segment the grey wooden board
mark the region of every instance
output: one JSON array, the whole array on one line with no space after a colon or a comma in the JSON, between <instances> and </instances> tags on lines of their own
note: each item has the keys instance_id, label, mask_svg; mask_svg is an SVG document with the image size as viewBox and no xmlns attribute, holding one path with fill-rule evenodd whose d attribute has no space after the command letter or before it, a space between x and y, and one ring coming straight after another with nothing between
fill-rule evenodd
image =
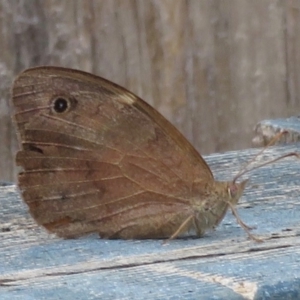
<instances>
[{"instance_id":1,"label":"grey wooden board","mask_svg":"<svg viewBox=\"0 0 300 300\"><path fill-rule=\"evenodd\" d=\"M300 141L300 116L296 117L292 117L279 119L264 120L258 123L255 128L255 136L253 139L253 145L260 146L268 144L273 138L276 134L282 131L286 131L288 134L283 135L279 141L279 143L294 143Z\"/></svg>"},{"instance_id":2,"label":"grey wooden board","mask_svg":"<svg viewBox=\"0 0 300 300\"><path fill-rule=\"evenodd\" d=\"M93 235L74 240L64 240L48 234L41 228L37 227L29 215L26 206L19 197L15 185L0 187L0 299L167 299L300 299L300 159L290 158L252 172L250 183L238 207L239 214L248 225L258 227L252 232L265 239L265 243L257 243L248 240L246 234L237 224L230 212L216 231L207 233L202 239L188 238L174 240L165 245L159 240L129 241L115 240L102 240ZM230 180L243 164L259 150L252 149L243 151L212 155L205 157L218 180ZM260 163L274 157L300 148L299 144L269 149L255 161Z\"/></svg>"}]
</instances>

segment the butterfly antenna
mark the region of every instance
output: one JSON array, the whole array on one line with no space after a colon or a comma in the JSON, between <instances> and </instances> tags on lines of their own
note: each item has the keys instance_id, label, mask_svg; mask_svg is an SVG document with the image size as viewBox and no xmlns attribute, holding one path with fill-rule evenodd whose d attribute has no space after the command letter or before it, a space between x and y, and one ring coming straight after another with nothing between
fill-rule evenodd
<instances>
[{"instance_id":1,"label":"butterfly antenna","mask_svg":"<svg viewBox=\"0 0 300 300\"><path fill-rule=\"evenodd\" d=\"M239 175L240 176L244 175L246 172L254 170L266 165L271 164L277 161L287 157L294 156L295 156L300 159L300 154L295 152L290 152L292 153L288 153L278 157L270 161L268 161L252 168L251 170L246 170Z\"/></svg>"},{"instance_id":2,"label":"butterfly antenna","mask_svg":"<svg viewBox=\"0 0 300 300\"><path fill-rule=\"evenodd\" d=\"M234 178L233 181L233 183L235 183L237 179L246 173L253 170L258 168L269 164L289 156L295 156L299 158L300 158L299 154L297 153L290 153L279 157L275 159L262 164L253 168L249 170L247 169L250 164L254 161L255 161L258 156L262 154L265 150L274 144L281 138L281 136L288 133L288 131L282 131L274 136L274 138L265 146L249 161L246 164L237 174Z\"/></svg>"}]
</instances>

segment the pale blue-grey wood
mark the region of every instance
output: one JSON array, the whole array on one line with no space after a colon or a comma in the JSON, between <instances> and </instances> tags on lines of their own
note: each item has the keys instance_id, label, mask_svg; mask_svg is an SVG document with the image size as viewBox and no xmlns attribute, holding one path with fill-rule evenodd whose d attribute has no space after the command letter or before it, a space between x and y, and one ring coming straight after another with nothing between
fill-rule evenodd
<instances>
[{"instance_id":1,"label":"pale blue-grey wood","mask_svg":"<svg viewBox=\"0 0 300 300\"><path fill-rule=\"evenodd\" d=\"M239 214L246 224L258 227L252 232L268 239L260 244L247 240L246 234L237 224L233 216L229 212L215 232L208 233L201 239L190 238L174 240L164 246L160 240L131 241L113 240L102 240L94 235L75 240L63 240L47 234L44 230L36 226L29 215L26 206L19 197L14 186L0 187L0 299L137 299L300 299L300 160L291 158L254 171L251 175L251 180L238 208ZM212 155L205 157L218 179L231 179L238 169L258 150L246 150ZM257 161L259 163L287 152L299 150L299 144L289 146L269 148Z\"/></svg>"},{"instance_id":2,"label":"pale blue-grey wood","mask_svg":"<svg viewBox=\"0 0 300 300\"><path fill-rule=\"evenodd\" d=\"M299 116L295 116L287 118L277 119L264 120L260 122L256 125L255 132L255 136L252 142L256 145L265 145L269 143L274 137L278 133L284 131L287 133L282 136L278 142L283 144L284 143L294 143L300 141L300 111Z\"/></svg>"}]
</instances>

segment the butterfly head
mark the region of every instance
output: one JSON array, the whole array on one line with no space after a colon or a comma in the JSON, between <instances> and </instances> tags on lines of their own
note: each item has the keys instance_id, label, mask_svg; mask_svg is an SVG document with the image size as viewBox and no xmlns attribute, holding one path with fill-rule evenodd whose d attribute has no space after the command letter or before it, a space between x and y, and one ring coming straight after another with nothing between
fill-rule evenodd
<instances>
[{"instance_id":1,"label":"butterfly head","mask_svg":"<svg viewBox=\"0 0 300 300\"><path fill-rule=\"evenodd\" d=\"M238 201L242 195L244 191L246 185L248 181L248 179L245 180L239 183L236 183L236 181L228 182L227 187L228 199L231 204L236 205Z\"/></svg>"}]
</instances>

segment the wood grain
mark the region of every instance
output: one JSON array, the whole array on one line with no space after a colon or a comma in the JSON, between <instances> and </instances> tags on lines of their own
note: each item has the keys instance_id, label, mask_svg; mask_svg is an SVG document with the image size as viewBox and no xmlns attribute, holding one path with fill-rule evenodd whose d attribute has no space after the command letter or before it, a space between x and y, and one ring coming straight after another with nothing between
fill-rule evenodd
<instances>
[{"instance_id":1,"label":"wood grain","mask_svg":"<svg viewBox=\"0 0 300 300\"><path fill-rule=\"evenodd\" d=\"M282 135L280 139L277 142L277 144L295 143L300 141L300 117L299 117L281 118L283 119L263 120L257 124L254 131L255 135L252 141L255 146L265 146L280 132L286 131L286 134Z\"/></svg>"},{"instance_id":2,"label":"wood grain","mask_svg":"<svg viewBox=\"0 0 300 300\"><path fill-rule=\"evenodd\" d=\"M60 1L55 0L39 1L4 1L0 2L0 12L2 33L0 39L0 179L15 180L16 170L13 160L13 155L17 147L10 120L9 91L13 77L23 69L39 65L50 64L81 69L92 72L125 86L150 103L177 126L202 154L231 149L240 149L251 146L252 130L257 122L264 119L283 117L300 110L299 91L299 46L300 41L299 18L299 4L297 0L280 1L268 0L234 0L230 1L212 0L197 1L161 0L142 1L122 0Z\"/></svg>"},{"instance_id":3,"label":"wood grain","mask_svg":"<svg viewBox=\"0 0 300 300\"><path fill-rule=\"evenodd\" d=\"M243 231L236 223L232 215L228 214L219 228L214 232L209 233L200 239L178 239L164 245L159 241L148 240L142 241L101 240L95 236L74 240L62 240L50 235L35 225L17 194L15 186L1 187L0 194L0 293L1 299L39 299L43 297L47 299L84 299L169 299L179 297L190 299L209 299L213 296L222 299L297 299L299 292L300 264L300 221L299 187L300 183L299 162L294 159L287 159L271 166L256 170L251 177L251 184L246 190L238 209L244 221L258 228L253 232L267 239L264 243L258 244L247 240ZM205 157L214 172L218 171L219 179L226 179L239 169L243 163L255 154L256 150L215 154ZM271 147L258 162L263 162L284 153L297 150L297 146Z\"/></svg>"}]
</instances>

